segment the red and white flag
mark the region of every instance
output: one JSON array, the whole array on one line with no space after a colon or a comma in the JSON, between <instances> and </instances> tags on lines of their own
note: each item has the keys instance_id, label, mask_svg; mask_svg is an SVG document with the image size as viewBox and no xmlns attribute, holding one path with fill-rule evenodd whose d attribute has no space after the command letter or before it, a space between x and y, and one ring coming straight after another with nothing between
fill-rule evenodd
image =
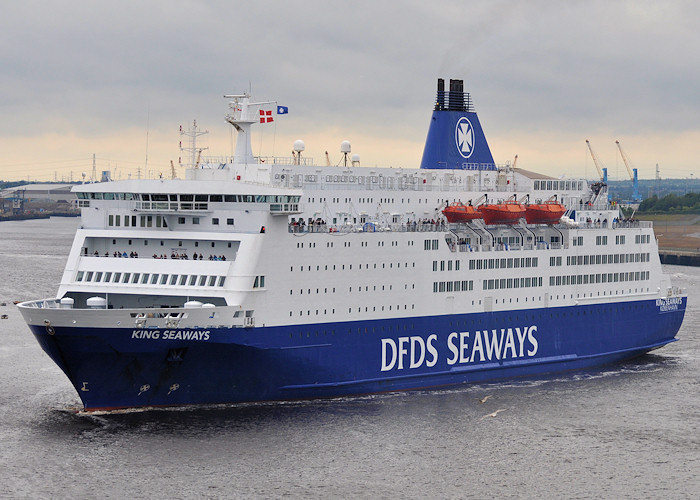
<instances>
[{"instance_id":1,"label":"red and white flag","mask_svg":"<svg viewBox=\"0 0 700 500\"><path fill-rule=\"evenodd\" d=\"M260 116L260 123L268 123L273 122L272 111L259 110Z\"/></svg>"}]
</instances>

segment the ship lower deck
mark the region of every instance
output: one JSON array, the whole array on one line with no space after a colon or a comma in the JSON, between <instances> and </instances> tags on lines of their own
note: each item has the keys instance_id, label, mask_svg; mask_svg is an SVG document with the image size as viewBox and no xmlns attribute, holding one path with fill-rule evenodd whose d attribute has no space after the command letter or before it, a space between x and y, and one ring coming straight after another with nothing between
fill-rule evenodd
<instances>
[{"instance_id":1,"label":"ship lower deck","mask_svg":"<svg viewBox=\"0 0 700 500\"><path fill-rule=\"evenodd\" d=\"M586 368L633 357L672 342L681 324L686 306L685 296L653 300L521 310L253 328L93 328L82 326L49 326L35 323L30 325L41 346L67 374L87 409L203 404L327 397L424 388L476 382Z\"/></svg>"}]
</instances>

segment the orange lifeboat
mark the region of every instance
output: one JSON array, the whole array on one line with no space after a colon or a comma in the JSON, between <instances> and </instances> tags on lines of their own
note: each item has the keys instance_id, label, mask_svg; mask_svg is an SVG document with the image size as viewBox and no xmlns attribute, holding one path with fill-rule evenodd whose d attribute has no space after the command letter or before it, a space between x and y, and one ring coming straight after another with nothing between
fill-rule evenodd
<instances>
[{"instance_id":1,"label":"orange lifeboat","mask_svg":"<svg viewBox=\"0 0 700 500\"><path fill-rule=\"evenodd\" d=\"M478 209L481 213L486 224L516 224L520 218L524 216L526 212L525 206L514 200L510 200L504 202L493 204L484 204L479 206Z\"/></svg>"},{"instance_id":2,"label":"orange lifeboat","mask_svg":"<svg viewBox=\"0 0 700 500\"><path fill-rule=\"evenodd\" d=\"M465 205L460 202L452 203L442 211L448 222L453 223L464 223L476 219L482 218L482 214L477 209L471 205Z\"/></svg>"},{"instance_id":3,"label":"orange lifeboat","mask_svg":"<svg viewBox=\"0 0 700 500\"><path fill-rule=\"evenodd\" d=\"M525 214L526 222L529 224L556 224L567 210L562 204L556 201L545 201L544 203L527 205Z\"/></svg>"}]
</instances>

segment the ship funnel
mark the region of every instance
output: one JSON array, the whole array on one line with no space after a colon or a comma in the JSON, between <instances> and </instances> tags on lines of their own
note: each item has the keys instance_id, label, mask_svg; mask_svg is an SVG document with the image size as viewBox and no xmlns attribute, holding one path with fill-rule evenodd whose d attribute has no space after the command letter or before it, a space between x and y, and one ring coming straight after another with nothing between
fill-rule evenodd
<instances>
[{"instance_id":1,"label":"ship funnel","mask_svg":"<svg viewBox=\"0 0 700 500\"><path fill-rule=\"evenodd\" d=\"M470 94L463 91L463 80L451 79L449 83L449 91L445 91L445 81L440 77L437 86L437 97L425 146L421 164L421 169L458 169L481 170L496 170L492 155L477 115L474 109Z\"/></svg>"}]
</instances>

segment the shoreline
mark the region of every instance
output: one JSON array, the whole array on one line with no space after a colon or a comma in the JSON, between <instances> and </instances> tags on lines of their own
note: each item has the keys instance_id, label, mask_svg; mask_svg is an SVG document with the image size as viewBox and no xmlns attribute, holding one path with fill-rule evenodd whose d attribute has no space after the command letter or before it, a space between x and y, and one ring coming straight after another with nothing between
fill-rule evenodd
<instances>
[{"instance_id":1,"label":"shoreline","mask_svg":"<svg viewBox=\"0 0 700 500\"><path fill-rule=\"evenodd\" d=\"M43 212L45 213L31 214L9 215L0 215L0 222L11 221L36 220L41 219L48 219L52 217L79 217L81 213L61 212Z\"/></svg>"}]
</instances>

